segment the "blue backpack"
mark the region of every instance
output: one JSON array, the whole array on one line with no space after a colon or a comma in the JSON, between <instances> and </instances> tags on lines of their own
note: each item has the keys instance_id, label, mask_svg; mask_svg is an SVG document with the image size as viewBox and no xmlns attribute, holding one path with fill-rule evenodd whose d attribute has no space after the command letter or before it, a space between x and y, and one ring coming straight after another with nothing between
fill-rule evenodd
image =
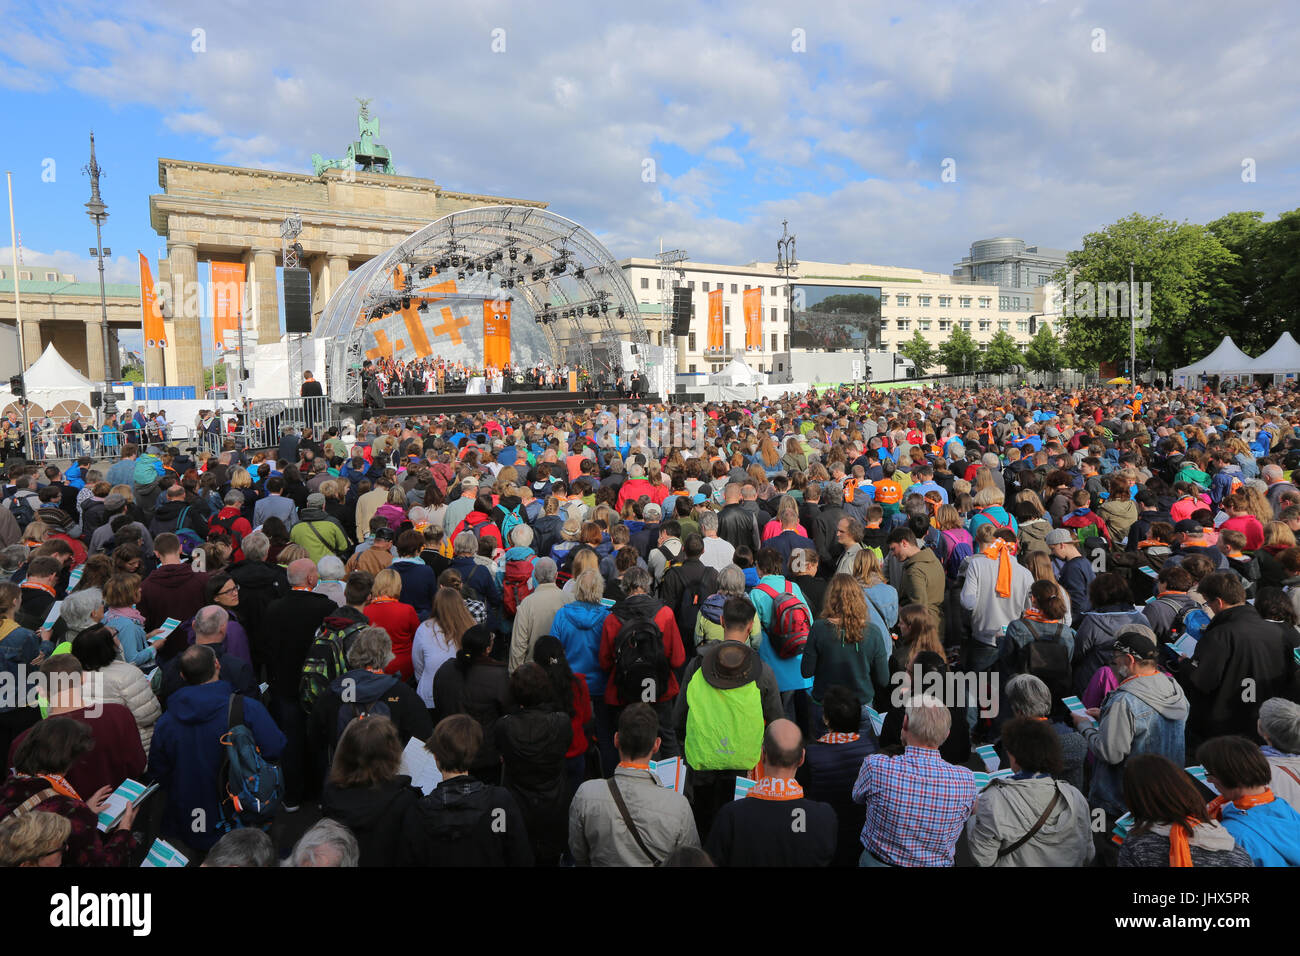
<instances>
[{"instance_id":1,"label":"blue backpack","mask_svg":"<svg viewBox=\"0 0 1300 956\"><path fill-rule=\"evenodd\" d=\"M279 767L263 758L252 731L244 723L243 696L236 693L231 696L228 708L228 731L219 739L225 751L222 769L218 777L220 818L217 824L218 831L223 833L242 828L268 829L281 806L283 795L283 778Z\"/></svg>"},{"instance_id":2,"label":"blue backpack","mask_svg":"<svg viewBox=\"0 0 1300 956\"><path fill-rule=\"evenodd\" d=\"M512 543L510 539L511 532L518 526L524 522L521 513L522 503L513 508L505 510L505 514L501 521L500 530L502 538L503 547L509 548Z\"/></svg>"}]
</instances>

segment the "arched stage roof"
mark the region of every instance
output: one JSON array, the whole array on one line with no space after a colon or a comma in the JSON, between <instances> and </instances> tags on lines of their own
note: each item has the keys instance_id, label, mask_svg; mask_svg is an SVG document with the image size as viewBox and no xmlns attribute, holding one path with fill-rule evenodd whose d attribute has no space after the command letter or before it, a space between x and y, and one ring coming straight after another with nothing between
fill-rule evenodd
<instances>
[{"instance_id":1,"label":"arched stage roof","mask_svg":"<svg viewBox=\"0 0 1300 956\"><path fill-rule=\"evenodd\" d=\"M634 293L610 252L582 226L554 213L534 207L493 205L455 212L428 225L350 273L327 302L313 335L331 340L330 391L346 400L360 399L357 369L363 360L387 356L407 360L429 356L480 364L483 359L484 302L510 301L511 357L515 365L532 365L542 360L597 369L617 341L628 340L643 347L650 345Z\"/></svg>"}]
</instances>

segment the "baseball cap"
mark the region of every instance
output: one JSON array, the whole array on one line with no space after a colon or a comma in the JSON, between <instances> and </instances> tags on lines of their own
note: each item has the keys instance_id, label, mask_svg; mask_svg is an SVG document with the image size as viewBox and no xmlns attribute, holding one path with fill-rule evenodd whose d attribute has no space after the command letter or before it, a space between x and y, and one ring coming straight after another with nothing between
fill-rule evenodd
<instances>
[{"instance_id":1,"label":"baseball cap","mask_svg":"<svg viewBox=\"0 0 1300 956\"><path fill-rule=\"evenodd\" d=\"M1045 543L1049 546L1072 543L1077 541L1076 535L1067 529L1059 528L1048 532L1045 539Z\"/></svg>"},{"instance_id":2,"label":"baseball cap","mask_svg":"<svg viewBox=\"0 0 1300 956\"><path fill-rule=\"evenodd\" d=\"M1121 628L1112 646L1113 653L1130 655L1139 660L1154 660L1156 656L1156 635L1150 627L1139 624L1128 624Z\"/></svg>"},{"instance_id":3,"label":"baseball cap","mask_svg":"<svg viewBox=\"0 0 1300 956\"><path fill-rule=\"evenodd\" d=\"M384 540L391 541L395 540L395 532L390 528L384 527L386 528L381 528L375 532L374 536L376 540Z\"/></svg>"},{"instance_id":4,"label":"baseball cap","mask_svg":"<svg viewBox=\"0 0 1300 956\"><path fill-rule=\"evenodd\" d=\"M662 516L662 509L660 505L652 502L645 505L643 512L644 518L648 520L659 520Z\"/></svg>"},{"instance_id":5,"label":"baseball cap","mask_svg":"<svg viewBox=\"0 0 1300 956\"><path fill-rule=\"evenodd\" d=\"M1204 526L1199 522L1189 518L1178 521L1175 526L1175 530L1180 533L1189 534L1199 536L1205 532Z\"/></svg>"}]
</instances>

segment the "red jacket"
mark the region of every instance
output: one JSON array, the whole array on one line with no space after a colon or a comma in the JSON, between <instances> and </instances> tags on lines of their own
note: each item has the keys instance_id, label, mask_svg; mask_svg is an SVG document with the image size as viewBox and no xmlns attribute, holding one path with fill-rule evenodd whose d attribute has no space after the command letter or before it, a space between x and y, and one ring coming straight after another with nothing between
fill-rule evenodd
<instances>
[{"instance_id":1,"label":"red jacket","mask_svg":"<svg viewBox=\"0 0 1300 956\"><path fill-rule=\"evenodd\" d=\"M209 530L224 531L227 527L233 532L232 541L234 548L231 563L243 560L242 550L241 546L243 537L251 533L252 529L251 523L243 517L241 509L236 506L226 506L221 509L216 516L209 524ZM233 517L235 521L229 521Z\"/></svg>"},{"instance_id":2,"label":"red jacket","mask_svg":"<svg viewBox=\"0 0 1300 956\"><path fill-rule=\"evenodd\" d=\"M390 636L394 658L385 669L385 673L399 675L402 680L410 681L413 677L413 667L411 657L414 634L420 623L417 614L412 606L395 600L381 600L368 603L363 611L372 625L384 628Z\"/></svg>"},{"instance_id":3,"label":"red jacket","mask_svg":"<svg viewBox=\"0 0 1300 956\"><path fill-rule=\"evenodd\" d=\"M662 699L667 700L675 698L679 691L675 670L685 664L685 650L673 611L662 604L654 617L654 622L663 635L665 652L670 668L668 690ZM614 642L624 622L616 616L624 607L621 601L605 619L601 637L599 660L601 666L611 677L614 667ZM615 683L612 679L606 685L605 702L613 707L624 703L619 694ZM656 601L648 596L639 595L625 600L635 600L639 597L645 600Z\"/></svg>"},{"instance_id":4,"label":"red jacket","mask_svg":"<svg viewBox=\"0 0 1300 956\"><path fill-rule=\"evenodd\" d=\"M497 548L504 548L503 540L499 529L482 511L473 510L458 525L452 535L453 542L458 535L465 531L475 532L480 539L485 538L495 541Z\"/></svg>"},{"instance_id":5,"label":"red jacket","mask_svg":"<svg viewBox=\"0 0 1300 956\"><path fill-rule=\"evenodd\" d=\"M617 506L620 510L627 500L637 501L643 494L654 501L654 490L649 481L644 478L626 479L618 491Z\"/></svg>"}]
</instances>

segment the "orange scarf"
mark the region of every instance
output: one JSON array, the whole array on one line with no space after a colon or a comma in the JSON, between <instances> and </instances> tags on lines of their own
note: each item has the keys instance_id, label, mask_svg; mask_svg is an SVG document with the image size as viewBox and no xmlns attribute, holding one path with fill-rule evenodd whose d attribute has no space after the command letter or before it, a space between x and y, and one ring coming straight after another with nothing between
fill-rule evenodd
<instances>
[{"instance_id":1,"label":"orange scarf","mask_svg":"<svg viewBox=\"0 0 1300 956\"><path fill-rule=\"evenodd\" d=\"M1189 816L1184 820L1185 825L1173 824L1170 829L1170 867L1193 867L1190 849L1189 834L1194 828L1204 822L1194 817Z\"/></svg>"},{"instance_id":2,"label":"orange scarf","mask_svg":"<svg viewBox=\"0 0 1300 956\"><path fill-rule=\"evenodd\" d=\"M800 799L804 796L802 787L793 779L767 777L763 777L747 792L746 796L766 800L787 801Z\"/></svg>"},{"instance_id":3,"label":"orange scarf","mask_svg":"<svg viewBox=\"0 0 1300 956\"><path fill-rule=\"evenodd\" d=\"M1055 624L1062 623L1062 619L1049 619L1037 608L1031 607L1026 609L1022 616L1025 619L1040 623L1051 624Z\"/></svg>"},{"instance_id":4,"label":"orange scarf","mask_svg":"<svg viewBox=\"0 0 1300 956\"><path fill-rule=\"evenodd\" d=\"M860 739L860 735L856 733L830 732L819 738L818 742L830 744L840 744L854 742Z\"/></svg>"},{"instance_id":5,"label":"orange scarf","mask_svg":"<svg viewBox=\"0 0 1300 956\"><path fill-rule=\"evenodd\" d=\"M1136 547L1140 549L1142 548L1156 546L1162 546L1169 547L1170 545L1165 542L1157 540L1149 540L1143 540L1138 543Z\"/></svg>"},{"instance_id":6,"label":"orange scarf","mask_svg":"<svg viewBox=\"0 0 1300 956\"><path fill-rule=\"evenodd\" d=\"M1232 805L1243 811L1259 805L1270 803L1276 799L1272 789L1266 789L1262 794L1244 796L1232 801ZM1222 810L1230 802L1221 795L1214 798L1207 806L1207 814L1214 820L1221 820Z\"/></svg>"},{"instance_id":7,"label":"orange scarf","mask_svg":"<svg viewBox=\"0 0 1300 956\"><path fill-rule=\"evenodd\" d=\"M1012 576L1011 557L1015 552L1015 547L1008 542L1001 538L995 538L992 544L981 552L985 556L998 562L998 570L995 588L997 596L1005 598L1010 597Z\"/></svg>"}]
</instances>

